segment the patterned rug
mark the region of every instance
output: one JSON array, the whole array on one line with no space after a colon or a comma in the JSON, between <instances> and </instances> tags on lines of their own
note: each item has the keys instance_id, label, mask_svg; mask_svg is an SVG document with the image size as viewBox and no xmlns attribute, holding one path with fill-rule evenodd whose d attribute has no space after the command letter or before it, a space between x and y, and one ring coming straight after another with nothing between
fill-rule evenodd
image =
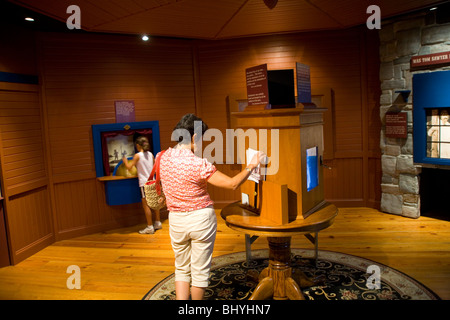
<instances>
[{"instance_id":1,"label":"patterned rug","mask_svg":"<svg viewBox=\"0 0 450 320\"><path fill-rule=\"evenodd\" d=\"M440 300L438 296L425 286L405 274L387 266L364 258L336 252L320 250L317 265L314 257L314 250L306 249L291 249L291 263L294 270L301 270L309 277L320 276L326 280L320 285L301 289L306 300ZM257 282L247 275L255 271L260 272L268 265L268 250L253 250L252 255L252 260L247 264L245 252L234 253L213 258L210 279L210 286L206 289L205 300L248 300L256 286ZM145 295L144 300L175 300L175 292L174 275L173 274L160 282Z\"/></svg>"}]
</instances>

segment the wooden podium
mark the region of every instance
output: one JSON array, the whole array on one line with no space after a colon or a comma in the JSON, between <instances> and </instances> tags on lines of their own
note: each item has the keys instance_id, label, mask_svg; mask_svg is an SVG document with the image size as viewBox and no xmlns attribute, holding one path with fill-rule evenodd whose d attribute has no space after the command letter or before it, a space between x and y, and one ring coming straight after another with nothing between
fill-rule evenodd
<instances>
[{"instance_id":1,"label":"wooden podium","mask_svg":"<svg viewBox=\"0 0 450 320\"><path fill-rule=\"evenodd\" d=\"M291 237L295 235L304 235L315 244L317 262L317 253L318 233L332 224L338 212L335 206L324 201L323 177L321 163L323 152L323 116L325 108L306 108L301 104L297 104L296 108L268 110L255 110L231 113L235 129L255 129L258 134L258 146L249 146L249 141L244 148L248 147L266 152L270 159L266 179L257 183L248 180L241 187L241 192L248 195L249 204L233 203L222 209L221 215L229 227L245 233L248 240L250 234L254 237L267 236L269 249L269 266L258 275L259 283L249 300L256 300L269 298L299 300L305 299L300 288L320 283L323 279L310 279L299 271L294 272L290 265L290 249ZM272 135L272 130L277 130L278 135ZM248 252L250 246L246 242ZM262 134L267 135L262 140ZM315 238L310 235L315 233Z\"/></svg>"},{"instance_id":2,"label":"wooden podium","mask_svg":"<svg viewBox=\"0 0 450 320\"><path fill-rule=\"evenodd\" d=\"M235 112L231 114L235 129L241 129L245 131L254 128L258 136L258 146L252 148L265 151L271 160L268 166L269 175L265 178L267 183L263 183L263 189L273 189L272 183L284 186L283 194L283 200L288 202L288 210L272 215L269 219L276 223L283 224L298 219L304 219L318 208L324 204L324 196L323 175L321 165L321 159L323 155L323 115L326 108L306 108L298 102L296 108ZM258 190L261 196L256 204L254 202L255 182L247 181L241 187L241 192L249 195L250 206L263 210L262 214L273 211L266 208L260 201L265 201L274 196L282 197L272 190ZM307 152L316 148L316 163L317 185L308 191L307 178ZM262 129L267 133L267 145L260 147ZM270 174L270 166L274 165L274 161L278 161L278 171L274 174ZM273 129L278 130L278 141L271 141ZM279 154L271 155L272 150ZM272 148L273 143L278 144ZM247 141L246 148L250 145ZM270 204L270 201L265 203Z\"/></svg>"}]
</instances>

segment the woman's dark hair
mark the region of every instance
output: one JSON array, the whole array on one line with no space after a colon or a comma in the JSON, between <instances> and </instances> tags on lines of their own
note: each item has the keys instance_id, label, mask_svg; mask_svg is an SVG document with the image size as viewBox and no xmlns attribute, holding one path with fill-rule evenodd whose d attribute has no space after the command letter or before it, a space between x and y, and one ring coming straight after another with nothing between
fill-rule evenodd
<instances>
[{"instance_id":1,"label":"woman's dark hair","mask_svg":"<svg viewBox=\"0 0 450 320\"><path fill-rule=\"evenodd\" d=\"M145 151L150 151L150 146L149 142L147 138L143 136L140 136L136 139L135 144L141 146L144 152Z\"/></svg>"},{"instance_id":2,"label":"woman's dark hair","mask_svg":"<svg viewBox=\"0 0 450 320\"><path fill-rule=\"evenodd\" d=\"M185 144L190 143L191 139L194 135L196 126L200 126L198 122L201 122L201 132L202 136L208 130L208 126L202 121L202 119L191 113L183 116L176 126L175 125L174 131L179 130L178 133L178 142L184 143ZM186 130L190 135L189 139L184 139L183 131ZM202 137L198 136L197 135L196 139L200 139Z\"/></svg>"}]
</instances>

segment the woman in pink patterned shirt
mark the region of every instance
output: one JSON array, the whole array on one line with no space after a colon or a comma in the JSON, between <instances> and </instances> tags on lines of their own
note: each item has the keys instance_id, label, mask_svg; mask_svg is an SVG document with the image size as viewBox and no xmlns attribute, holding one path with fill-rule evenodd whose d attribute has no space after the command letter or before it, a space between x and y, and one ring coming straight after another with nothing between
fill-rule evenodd
<instances>
[{"instance_id":1,"label":"woman in pink patterned shirt","mask_svg":"<svg viewBox=\"0 0 450 320\"><path fill-rule=\"evenodd\" d=\"M175 276L176 300L187 300L191 294L192 300L202 300L208 283L210 267L217 226L217 222L212 200L207 191L207 183L220 187L235 190L248 178L251 172L261 161L265 155L261 153L255 155L250 164L241 172L233 177L229 177L216 169L214 165L204 159L197 157L194 153L200 138L194 131L194 121L201 121L201 119L192 114L186 114L173 130L188 130L191 138L179 142L174 148L170 148L162 155L160 165L160 173L163 189L166 196L166 202L169 212L169 227L172 245L175 255ZM207 128L206 124L202 122L202 137ZM192 279L192 288L190 284Z\"/></svg>"}]
</instances>

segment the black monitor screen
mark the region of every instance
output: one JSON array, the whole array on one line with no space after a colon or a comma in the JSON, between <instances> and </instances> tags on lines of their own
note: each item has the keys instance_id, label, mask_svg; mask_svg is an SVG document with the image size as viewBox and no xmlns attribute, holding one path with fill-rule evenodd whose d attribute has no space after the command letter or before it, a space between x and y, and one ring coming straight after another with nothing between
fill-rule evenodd
<instances>
[{"instance_id":1,"label":"black monitor screen","mask_svg":"<svg viewBox=\"0 0 450 320\"><path fill-rule=\"evenodd\" d=\"M294 69L288 69L286 70L269 70L268 73L269 98L269 102L272 108L284 108L295 107L295 96L294 73Z\"/></svg>"}]
</instances>

